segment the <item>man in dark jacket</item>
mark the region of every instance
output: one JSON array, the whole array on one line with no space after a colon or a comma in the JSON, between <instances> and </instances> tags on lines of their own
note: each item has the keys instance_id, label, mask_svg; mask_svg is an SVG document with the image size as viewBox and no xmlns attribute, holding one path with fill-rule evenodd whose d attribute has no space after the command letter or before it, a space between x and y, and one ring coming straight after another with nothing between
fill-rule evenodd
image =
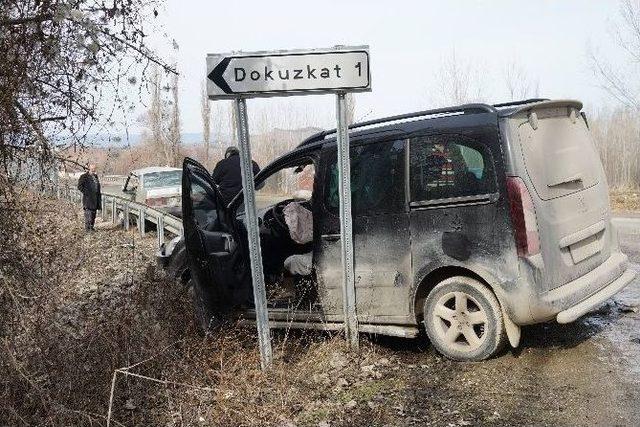
<instances>
[{"instance_id":1,"label":"man in dark jacket","mask_svg":"<svg viewBox=\"0 0 640 427\"><path fill-rule=\"evenodd\" d=\"M101 187L98 177L95 172L96 168L96 164L89 164L89 170L80 176L77 187L82 194L83 195L82 200L84 212L85 231L95 231L94 226L97 210L101 210Z\"/></svg>"},{"instance_id":2,"label":"man in dark jacket","mask_svg":"<svg viewBox=\"0 0 640 427\"><path fill-rule=\"evenodd\" d=\"M242 182L240 160L239 152L237 147L231 146L225 151L225 158L217 163L212 173L212 177L218 186L226 204L230 203L234 196L242 190ZM253 160L253 171L254 177L260 170L259 165Z\"/></svg>"}]
</instances>

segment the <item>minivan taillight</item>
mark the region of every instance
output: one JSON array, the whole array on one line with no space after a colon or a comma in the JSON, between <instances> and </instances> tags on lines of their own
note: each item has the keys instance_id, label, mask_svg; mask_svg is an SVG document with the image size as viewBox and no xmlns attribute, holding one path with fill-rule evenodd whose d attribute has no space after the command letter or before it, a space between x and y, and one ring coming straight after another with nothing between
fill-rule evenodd
<instances>
[{"instance_id":1,"label":"minivan taillight","mask_svg":"<svg viewBox=\"0 0 640 427\"><path fill-rule=\"evenodd\" d=\"M522 179L518 177L507 177L507 187L511 218L514 231L518 256L529 256L539 253L540 249L540 244L536 216L532 199Z\"/></svg>"}]
</instances>

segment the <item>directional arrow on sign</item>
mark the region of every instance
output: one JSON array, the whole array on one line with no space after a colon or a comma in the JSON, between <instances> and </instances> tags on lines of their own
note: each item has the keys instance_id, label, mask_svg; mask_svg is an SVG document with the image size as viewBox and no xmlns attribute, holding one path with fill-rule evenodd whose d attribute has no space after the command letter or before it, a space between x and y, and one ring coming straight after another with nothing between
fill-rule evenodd
<instances>
[{"instance_id":1,"label":"directional arrow on sign","mask_svg":"<svg viewBox=\"0 0 640 427\"><path fill-rule=\"evenodd\" d=\"M263 97L297 95L315 93L358 92L371 91L368 46L353 48L338 48L327 50L263 52L234 54L207 55L207 91L210 99L219 99L243 97Z\"/></svg>"},{"instance_id":2,"label":"directional arrow on sign","mask_svg":"<svg viewBox=\"0 0 640 427\"><path fill-rule=\"evenodd\" d=\"M224 73L232 59L231 57L225 57L207 76L211 81L226 93L229 94L233 93L233 92L225 80L223 76Z\"/></svg>"}]
</instances>

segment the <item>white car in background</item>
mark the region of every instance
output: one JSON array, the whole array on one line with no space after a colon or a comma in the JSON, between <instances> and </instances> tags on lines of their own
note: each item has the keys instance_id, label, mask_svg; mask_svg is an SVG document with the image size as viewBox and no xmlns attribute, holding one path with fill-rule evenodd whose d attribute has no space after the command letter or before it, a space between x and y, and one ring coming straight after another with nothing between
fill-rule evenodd
<instances>
[{"instance_id":1,"label":"white car in background","mask_svg":"<svg viewBox=\"0 0 640 427\"><path fill-rule=\"evenodd\" d=\"M153 208L166 211L171 214L181 216L182 171L180 168L152 166L135 170L130 173L126 179L122 191L133 200Z\"/></svg>"}]
</instances>

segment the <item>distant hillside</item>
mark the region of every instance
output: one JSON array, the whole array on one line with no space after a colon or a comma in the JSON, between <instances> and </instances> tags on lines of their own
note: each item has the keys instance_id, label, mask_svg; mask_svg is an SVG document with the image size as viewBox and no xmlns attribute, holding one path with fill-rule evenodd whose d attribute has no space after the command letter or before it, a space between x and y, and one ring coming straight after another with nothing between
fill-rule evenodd
<instances>
[{"instance_id":1,"label":"distant hillside","mask_svg":"<svg viewBox=\"0 0 640 427\"><path fill-rule=\"evenodd\" d=\"M125 135L97 135L87 138L87 146L98 148L121 148L129 146L137 146L142 142L143 134L129 134L128 137ZM285 129L275 128L265 134L271 139L284 139L288 141L296 140L301 141L312 134L320 131L322 129L311 127L306 128L292 129ZM202 134L197 132L186 132L181 134L181 143L184 145L197 145L203 142ZM229 146L235 139L229 135L223 135L221 136L215 136L211 138L211 145ZM252 134L251 138L262 139L263 134Z\"/></svg>"}]
</instances>

